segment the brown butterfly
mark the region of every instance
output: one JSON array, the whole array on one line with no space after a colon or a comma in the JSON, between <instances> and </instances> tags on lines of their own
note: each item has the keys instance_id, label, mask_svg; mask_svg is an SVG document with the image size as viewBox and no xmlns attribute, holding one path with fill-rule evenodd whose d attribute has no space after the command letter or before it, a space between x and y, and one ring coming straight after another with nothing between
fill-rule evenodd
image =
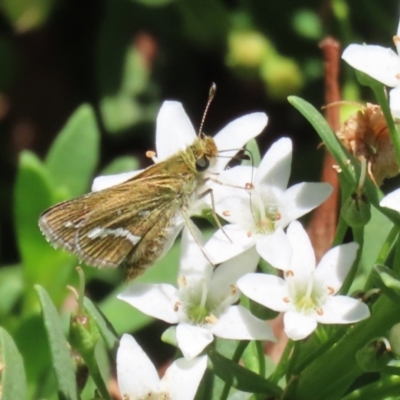
<instances>
[{"instance_id":1,"label":"brown butterfly","mask_svg":"<svg viewBox=\"0 0 400 400\"><path fill-rule=\"evenodd\" d=\"M254 113L235 120L213 138L202 134L196 135L191 124L180 103L174 102L164 102L157 121L157 129L161 119L169 134L175 135L176 140L167 135L162 139L157 138L157 148L167 148L160 161L127 180L114 186L108 187L56 205L45 211L39 219L39 227L49 242L74 254L81 260L90 265L100 267L115 267L122 266L126 268L128 278L133 278L139 275L165 253L171 246L185 223L190 230L190 217L192 205L211 190L203 185L210 175L226 167L227 159L231 157L250 139L260 133L267 123L267 116L263 113ZM215 93L215 86L213 84L201 124L200 133L204 120L204 116ZM225 152L226 159L216 158L221 150ZM184 135L184 130L191 130L191 136ZM237 150L228 150L231 143Z\"/></svg>"}]
</instances>

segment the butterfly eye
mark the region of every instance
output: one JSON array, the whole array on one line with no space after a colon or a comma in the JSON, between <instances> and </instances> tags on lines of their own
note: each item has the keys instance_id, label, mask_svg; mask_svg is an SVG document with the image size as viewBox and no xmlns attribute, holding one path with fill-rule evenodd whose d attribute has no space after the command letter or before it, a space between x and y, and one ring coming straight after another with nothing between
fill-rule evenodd
<instances>
[{"instance_id":1,"label":"butterfly eye","mask_svg":"<svg viewBox=\"0 0 400 400\"><path fill-rule=\"evenodd\" d=\"M205 171L209 166L210 164L210 162L208 158L204 156L203 156L196 160L196 170L199 172Z\"/></svg>"}]
</instances>

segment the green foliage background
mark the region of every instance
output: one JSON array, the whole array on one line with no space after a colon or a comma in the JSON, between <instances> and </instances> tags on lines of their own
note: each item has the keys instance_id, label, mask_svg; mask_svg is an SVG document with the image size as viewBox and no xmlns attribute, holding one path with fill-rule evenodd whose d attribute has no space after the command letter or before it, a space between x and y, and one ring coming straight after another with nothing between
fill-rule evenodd
<instances>
[{"instance_id":1,"label":"green foliage background","mask_svg":"<svg viewBox=\"0 0 400 400\"><path fill-rule=\"evenodd\" d=\"M144 151L154 148L154 128L157 112L164 99L181 100L195 127L199 125L211 81L217 83L218 93L206 120L205 131L211 135L233 118L251 111L265 111L271 120L260 142L261 150L282 134L291 136L296 144L293 180L318 180L318 169L314 167L320 156L315 149L319 141L311 127L287 101L286 96L297 94L318 107L324 104L323 63L318 42L327 35L333 35L345 46L351 42L366 42L387 45L394 34L398 19L399 3L393 0L381 1L343 0L322 1L210 0L86 0L82 1L30 0L3 0L0 4L0 324L0 343L15 358L16 372L23 362L27 381L26 396L31 399L57 398L47 339L41 315L37 284L45 289L61 314L66 331L71 296L65 285L77 285L76 267L78 260L50 246L39 232L37 220L42 211L55 203L88 192L94 175L132 170L145 165ZM88 296L94 299L119 334L142 329L142 336L155 337L156 346L150 341L141 340L157 362L163 362L170 352L159 344L159 332L165 327L156 324L143 330L152 320L114 298L124 287L122 271L85 268ZM179 249L176 245L171 252L139 279L151 282L175 282ZM354 100L366 99L356 88L354 74L343 70L343 98ZM15 344L22 356L22 361L14 348Z\"/></svg>"}]
</instances>

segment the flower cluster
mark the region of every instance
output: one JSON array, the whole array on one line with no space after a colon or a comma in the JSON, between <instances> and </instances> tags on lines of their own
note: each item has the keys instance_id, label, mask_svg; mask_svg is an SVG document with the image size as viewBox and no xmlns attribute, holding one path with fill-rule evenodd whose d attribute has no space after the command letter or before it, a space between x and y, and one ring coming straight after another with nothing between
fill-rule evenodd
<instances>
[{"instance_id":1,"label":"flower cluster","mask_svg":"<svg viewBox=\"0 0 400 400\"><path fill-rule=\"evenodd\" d=\"M133 282L118 297L142 312L176 326L174 330L176 342L184 357L174 362L160 381L152 365L132 337L124 334L118 352L118 376L121 394L129 398L183 398L174 385L179 380L191 388L185 398L192 398L206 367L206 356L199 356L216 337L240 340L276 340L268 323L256 317L245 307L238 303L242 294L270 309L284 313L285 333L293 340L303 339L312 333L318 323L343 324L357 322L369 316L368 306L358 300L337 294L356 257L358 244L351 243L335 247L328 252L316 268L315 256L309 239L301 224L296 220L318 206L330 196L332 187L324 183L301 183L288 187L292 157L292 141L285 137L273 144L257 168L243 165L224 170L231 156L249 140L259 134L268 122L264 113L254 113L235 120L214 137L219 152L224 151L224 158L219 158L203 184L202 190L211 190L214 196L197 196L185 211L191 216L205 207L211 208L228 223L221 228L205 243L199 230L191 223L183 218L182 227L186 224L182 237L180 267L176 286L164 283L153 284ZM164 102L157 120L156 157L154 161L159 162L192 143L196 134L180 103ZM136 173L96 178L92 190L99 190L122 182L134 176ZM256 272L260 256L272 266L283 272L283 277Z\"/></svg>"}]
</instances>

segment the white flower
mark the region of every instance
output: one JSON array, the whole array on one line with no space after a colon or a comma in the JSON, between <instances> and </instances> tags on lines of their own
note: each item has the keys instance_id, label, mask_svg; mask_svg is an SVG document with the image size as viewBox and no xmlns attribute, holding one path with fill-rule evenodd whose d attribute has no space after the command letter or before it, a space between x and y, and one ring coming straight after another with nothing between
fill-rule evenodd
<instances>
[{"instance_id":1,"label":"white flower","mask_svg":"<svg viewBox=\"0 0 400 400\"><path fill-rule=\"evenodd\" d=\"M162 257L171 247L184 226L191 223L188 217L197 214L201 214L202 210L209 207L206 182L208 177L214 177L225 168L232 157L251 139L258 135L266 126L268 119L266 114L259 112L246 115L237 119L230 123L213 137L218 152L223 152L221 157L213 157L210 161L210 166L207 170L203 171L193 184L195 185L192 192L185 194L185 201L181 208L177 210L175 214L169 217L168 226L165 226L164 238L157 239L149 251L153 252L155 260ZM197 137L196 133L181 104L174 101L164 101L157 118L156 135L156 143L157 157L152 158L157 163L165 160L183 150L194 143ZM99 191L127 181L143 171L134 171L115 175L102 176L95 179L91 191ZM130 241L137 243L138 237L121 228L109 232L117 236L128 234ZM182 193L176 191L176 198L171 200L171 206L176 208L176 202L182 197ZM104 229L99 229L96 235L103 234ZM170 179L177 179L174 175Z\"/></svg>"},{"instance_id":2,"label":"white flower","mask_svg":"<svg viewBox=\"0 0 400 400\"><path fill-rule=\"evenodd\" d=\"M392 209L400 213L400 189L397 189L392 192L386 195L380 202L380 206Z\"/></svg>"},{"instance_id":3,"label":"white flower","mask_svg":"<svg viewBox=\"0 0 400 400\"><path fill-rule=\"evenodd\" d=\"M168 284L149 284L133 283L122 293L118 297L144 313L172 324L178 324L176 328L176 337L178 345L186 359L192 359L202 352L207 345L212 342L214 335L227 339L250 340L276 340L267 322L257 319L246 309L238 305L231 305L238 301L240 294L236 287L236 282L238 278L246 273L255 271L258 257L252 250L246 252L228 262L221 265L214 271L212 266L208 264L198 245L185 228L182 243L183 254L181 258L178 284L178 288Z\"/></svg>"},{"instance_id":4,"label":"white flower","mask_svg":"<svg viewBox=\"0 0 400 400\"><path fill-rule=\"evenodd\" d=\"M196 132L180 102L172 101L165 101L162 105L157 117L156 130L156 156L153 160L157 162L163 161L181 151L192 145L197 136ZM223 152L223 157L217 157L216 163L210 171L213 175L223 170L234 155L251 139L255 137L262 132L268 122L268 118L265 113L257 112L236 119L226 126L213 137L219 152ZM96 177L92 186L92 191L98 191L118 184L126 181L135 176L143 170L113 175Z\"/></svg>"},{"instance_id":5,"label":"white flower","mask_svg":"<svg viewBox=\"0 0 400 400\"><path fill-rule=\"evenodd\" d=\"M376 45L364 45L350 44L345 50L342 57L346 62L354 68L370 76L384 85L395 88L390 91L390 106L392 113L395 118L400 118L400 34L400 22L396 34L393 38L397 50L397 54L391 48L386 48Z\"/></svg>"},{"instance_id":6,"label":"white flower","mask_svg":"<svg viewBox=\"0 0 400 400\"><path fill-rule=\"evenodd\" d=\"M283 253L280 261L283 265L273 265L284 270L284 279L271 275L250 273L239 279L237 284L239 288L246 296L263 305L276 311L284 312L284 328L288 337L294 340L299 340L305 338L315 330L318 322L324 324L343 324L354 323L370 316L368 307L360 301L347 296L335 295L341 287L347 275L356 256L358 244L353 242L335 247L327 252L316 269L315 255L309 239L305 231L299 222L295 221L289 225L287 232L288 241L286 251L290 257ZM282 247L282 251L286 250Z\"/></svg>"},{"instance_id":7,"label":"white flower","mask_svg":"<svg viewBox=\"0 0 400 400\"><path fill-rule=\"evenodd\" d=\"M189 361L182 358L173 362L160 380L156 369L148 357L132 336L124 334L121 339L117 354L117 374L120 393L123 399L136 400L148 399L151 400L190 400L194 399L199 385L207 366L207 356L199 357Z\"/></svg>"},{"instance_id":8,"label":"white flower","mask_svg":"<svg viewBox=\"0 0 400 400\"><path fill-rule=\"evenodd\" d=\"M287 189L290 173L292 154L292 141L287 138L282 138L273 144L264 157L258 169L245 166L239 166L223 172L219 175L218 180L226 184L214 184L213 189L216 200L216 212L229 222L222 230L217 231L205 246L205 252L216 265L254 246L263 258L273 265L275 257L281 258L279 247L281 243L287 241L283 229L292 221L302 216L318 206L329 197L332 192L332 187L326 183L303 183L297 184ZM243 190L246 186L252 189ZM240 188L232 188L233 184Z\"/></svg>"}]
</instances>

